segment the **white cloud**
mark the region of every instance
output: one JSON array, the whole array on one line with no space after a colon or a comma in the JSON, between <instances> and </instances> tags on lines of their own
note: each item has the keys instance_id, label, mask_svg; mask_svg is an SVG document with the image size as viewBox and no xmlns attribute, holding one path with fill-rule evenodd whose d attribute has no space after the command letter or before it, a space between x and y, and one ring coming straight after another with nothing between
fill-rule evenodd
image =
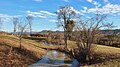
<instances>
[{"instance_id":1,"label":"white cloud","mask_svg":"<svg viewBox=\"0 0 120 67\"><path fill-rule=\"evenodd\" d=\"M89 9L87 7L83 7L84 11L85 10Z\"/></svg>"},{"instance_id":2,"label":"white cloud","mask_svg":"<svg viewBox=\"0 0 120 67\"><path fill-rule=\"evenodd\" d=\"M115 15L119 15L120 11L120 5L114 4L106 4L106 5L100 8L98 7L93 8L89 8L89 9L85 7L82 8L85 10L79 10L83 13L95 13L104 14Z\"/></svg>"},{"instance_id":3,"label":"white cloud","mask_svg":"<svg viewBox=\"0 0 120 67\"><path fill-rule=\"evenodd\" d=\"M69 2L69 0L68 0L64 0L62 1Z\"/></svg>"},{"instance_id":4,"label":"white cloud","mask_svg":"<svg viewBox=\"0 0 120 67\"><path fill-rule=\"evenodd\" d=\"M88 0L86 1L94 5L95 6L100 7L102 5L98 2L93 0Z\"/></svg>"},{"instance_id":5,"label":"white cloud","mask_svg":"<svg viewBox=\"0 0 120 67\"><path fill-rule=\"evenodd\" d=\"M54 13L53 13L46 11L41 10L37 12L33 12L28 10L29 11L26 11L28 15L30 15L34 17L45 18L52 18L58 16Z\"/></svg>"},{"instance_id":6,"label":"white cloud","mask_svg":"<svg viewBox=\"0 0 120 67\"><path fill-rule=\"evenodd\" d=\"M5 14L1 14L0 12L0 18L1 20L0 21L3 22L11 22L12 18L15 17L21 17L21 15L18 15L12 16Z\"/></svg>"},{"instance_id":7,"label":"white cloud","mask_svg":"<svg viewBox=\"0 0 120 67\"><path fill-rule=\"evenodd\" d=\"M0 14L0 17L3 18L9 18L12 17L6 14Z\"/></svg>"},{"instance_id":8,"label":"white cloud","mask_svg":"<svg viewBox=\"0 0 120 67\"><path fill-rule=\"evenodd\" d=\"M56 16L56 14L46 11L40 10L40 13L43 13L49 15Z\"/></svg>"},{"instance_id":9,"label":"white cloud","mask_svg":"<svg viewBox=\"0 0 120 67\"><path fill-rule=\"evenodd\" d=\"M93 1L94 6L95 5L98 5L99 3L95 1Z\"/></svg>"},{"instance_id":10,"label":"white cloud","mask_svg":"<svg viewBox=\"0 0 120 67\"><path fill-rule=\"evenodd\" d=\"M84 5L82 10L77 10L72 7L70 7L72 11L73 10L76 14L82 15L89 14L97 14L95 13L103 14L107 14L115 16L116 15L120 15L120 5L116 4L111 4L109 3L101 7L98 7L99 3L92 0L92 4L94 2L96 6L93 8L89 8L85 6ZM50 11L45 11L41 10L37 12L27 11L26 12L30 15L31 15L35 17L45 18L49 18L52 19L57 17L57 14L49 12ZM54 20L50 20L52 22L56 22ZM56 11L59 12L59 10Z\"/></svg>"},{"instance_id":11,"label":"white cloud","mask_svg":"<svg viewBox=\"0 0 120 67\"><path fill-rule=\"evenodd\" d=\"M6 14L0 14L1 22L10 22L11 21L10 17L11 18L13 17Z\"/></svg>"},{"instance_id":12,"label":"white cloud","mask_svg":"<svg viewBox=\"0 0 120 67\"><path fill-rule=\"evenodd\" d=\"M87 0L88 2L92 2L94 0Z\"/></svg>"},{"instance_id":13,"label":"white cloud","mask_svg":"<svg viewBox=\"0 0 120 67\"><path fill-rule=\"evenodd\" d=\"M107 0L103 0L104 3L109 3L109 1Z\"/></svg>"},{"instance_id":14,"label":"white cloud","mask_svg":"<svg viewBox=\"0 0 120 67\"><path fill-rule=\"evenodd\" d=\"M33 14L42 14L39 12L32 12L29 10L25 12L28 12L26 13Z\"/></svg>"},{"instance_id":15,"label":"white cloud","mask_svg":"<svg viewBox=\"0 0 120 67\"><path fill-rule=\"evenodd\" d=\"M50 22L58 22L58 20L51 19L51 20L48 21Z\"/></svg>"},{"instance_id":16,"label":"white cloud","mask_svg":"<svg viewBox=\"0 0 120 67\"><path fill-rule=\"evenodd\" d=\"M42 2L44 0L33 0L37 2Z\"/></svg>"}]
</instances>

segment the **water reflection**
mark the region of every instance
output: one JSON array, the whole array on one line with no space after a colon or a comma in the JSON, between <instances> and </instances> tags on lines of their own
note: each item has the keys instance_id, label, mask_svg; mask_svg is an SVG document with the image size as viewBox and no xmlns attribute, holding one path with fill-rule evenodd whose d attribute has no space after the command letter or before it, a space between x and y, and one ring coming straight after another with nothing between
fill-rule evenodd
<instances>
[{"instance_id":1,"label":"water reflection","mask_svg":"<svg viewBox=\"0 0 120 67\"><path fill-rule=\"evenodd\" d=\"M64 53L53 50L49 51L47 53L41 60L34 64L29 67L41 67L39 66L46 67L57 67L61 66L66 65L69 67L77 67L78 63L79 64L77 60L75 59L70 58L69 56Z\"/></svg>"}]
</instances>

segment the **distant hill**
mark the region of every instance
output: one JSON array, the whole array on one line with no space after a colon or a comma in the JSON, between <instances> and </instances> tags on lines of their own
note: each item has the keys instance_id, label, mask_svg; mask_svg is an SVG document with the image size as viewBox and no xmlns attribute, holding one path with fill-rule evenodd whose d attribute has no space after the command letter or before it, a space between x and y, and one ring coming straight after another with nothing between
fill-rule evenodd
<instances>
[{"instance_id":1,"label":"distant hill","mask_svg":"<svg viewBox=\"0 0 120 67\"><path fill-rule=\"evenodd\" d=\"M35 31L31 33L34 34L45 34L49 32L58 33L63 33L65 31L61 31L57 30L55 31L47 30L43 30L39 32L35 32ZM101 30L103 34L112 34L113 32L120 33L120 29L116 29L114 30ZM30 34L30 32L25 32L22 34ZM10 32L13 34L14 34L14 32ZM17 35L19 32L16 32Z\"/></svg>"},{"instance_id":2,"label":"distant hill","mask_svg":"<svg viewBox=\"0 0 120 67\"><path fill-rule=\"evenodd\" d=\"M115 29L115 31L120 33L120 29Z\"/></svg>"},{"instance_id":3,"label":"distant hill","mask_svg":"<svg viewBox=\"0 0 120 67\"><path fill-rule=\"evenodd\" d=\"M58 31L60 30L54 31L48 30L44 30L38 33L43 34L50 32L57 33L62 33L64 31Z\"/></svg>"},{"instance_id":4,"label":"distant hill","mask_svg":"<svg viewBox=\"0 0 120 67\"><path fill-rule=\"evenodd\" d=\"M112 30L101 30L102 32L102 34L111 34L116 33L120 33L120 29L116 29Z\"/></svg>"}]
</instances>

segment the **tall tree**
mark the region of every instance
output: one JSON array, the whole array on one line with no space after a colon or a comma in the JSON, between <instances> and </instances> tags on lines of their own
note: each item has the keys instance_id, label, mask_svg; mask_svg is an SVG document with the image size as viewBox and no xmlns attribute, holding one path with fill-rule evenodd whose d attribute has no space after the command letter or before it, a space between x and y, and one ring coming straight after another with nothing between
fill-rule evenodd
<instances>
[{"instance_id":1,"label":"tall tree","mask_svg":"<svg viewBox=\"0 0 120 67\"><path fill-rule=\"evenodd\" d=\"M28 22L30 31L30 34L32 34L32 26L33 16L29 15L25 18L29 21Z\"/></svg>"},{"instance_id":2,"label":"tall tree","mask_svg":"<svg viewBox=\"0 0 120 67\"><path fill-rule=\"evenodd\" d=\"M15 17L13 19L14 31L13 29L14 34L16 34L17 26L17 25L19 22L19 18Z\"/></svg>"},{"instance_id":3,"label":"tall tree","mask_svg":"<svg viewBox=\"0 0 120 67\"><path fill-rule=\"evenodd\" d=\"M75 13L72 7L69 7L69 6L64 6L60 8L60 10L57 13L58 14L58 26L62 26L64 30L64 42L65 42L65 49L67 49L67 38L68 38L68 34L70 32L70 30L74 29L71 26L74 26L74 25L70 25L70 24L74 24L73 20L72 20L75 17ZM70 28L71 27L71 28Z\"/></svg>"},{"instance_id":4,"label":"tall tree","mask_svg":"<svg viewBox=\"0 0 120 67\"><path fill-rule=\"evenodd\" d=\"M76 35L75 39L76 37L76 43L77 49L73 49L71 55L72 53L72 56L78 60L78 61L82 63L85 62L89 61L91 57L91 55L93 51L92 50L93 48L92 47L94 46L93 41L94 43L95 35L97 35L99 33L100 29L104 27L104 23L103 22L106 17L106 15L101 15L97 14L96 16L92 18L87 20L81 18L80 17L76 26L76 30L75 35L76 33L75 37Z\"/></svg>"},{"instance_id":5,"label":"tall tree","mask_svg":"<svg viewBox=\"0 0 120 67\"><path fill-rule=\"evenodd\" d=\"M70 39L72 35L71 35L73 30L75 26L75 22L72 20L67 20L67 28L66 29L68 34L68 38L70 41Z\"/></svg>"}]
</instances>

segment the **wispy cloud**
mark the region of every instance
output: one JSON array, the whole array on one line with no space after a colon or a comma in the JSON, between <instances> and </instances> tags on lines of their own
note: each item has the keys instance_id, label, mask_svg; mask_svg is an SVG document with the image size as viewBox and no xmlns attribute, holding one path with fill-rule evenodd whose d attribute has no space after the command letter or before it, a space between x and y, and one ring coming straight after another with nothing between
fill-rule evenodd
<instances>
[{"instance_id":1,"label":"wispy cloud","mask_svg":"<svg viewBox=\"0 0 120 67\"><path fill-rule=\"evenodd\" d=\"M104 3L109 3L109 1L107 0L103 0Z\"/></svg>"},{"instance_id":2,"label":"wispy cloud","mask_svg":"<svg viewBox=\"0 0 120 67\"><path fill-rule=\"evenodd\" d=\"M91 2L90 3L94 0L87 0L87 2Z\"/></svg>"},{"instance_id":3,"label":"wispy cloud","mask_svg":"<svg viewBox=\"0 0 120 67\"><path fill-rule=\"evenodd\" d=\"M0 16L1 22L10 22L11 21L13 17L21 17L21 15L12 16L5 14L1 14L0 12Z\"/></svg>"},{"instance_id":4,"label":"wispy cloud","mask_svg":"<svg viewBox=\"0 0 120 67\"><path fill-rule=\"evenodd\" d=\"M93 1L93 3L94 5L99 7L100 6L102 5L98 2L97 1Z\"/></svg>"},{"instance_id":5,"label":"wispy cloud","mask_svg":"<svg viewBox=\"0 0 120 67\"><path fill-rule=\"evenodd\" d=\"M57 14L46 11L40 10L40 14L41 13L49 15L56 16L56 15Z\"/></svg>"},{"instance_id":6,"label":"wispy cloud","mask_svg":"<svg viewBox=\"0 0 120 67\"><path fill-rule=\"evenodd\" d=\"M94 5L95 6L100 7L102 5L98 2L93 0L85 0L88 2Z\"/></svg>"},{"instance_id":7,"label":"wispy cloud","mask_svg":"<svg viewBox=\"0 0 120 67\"><path fill-rule=\"evenodd\" d=\"M64 0L62 1L69 2L69 0L68 0Z\"/></svg>"},{"instance_id":8,"label":"wispy cloud","mask_svg":"<svg viewBox=\"0 0 120 67\"><path fill-rule=\"evenodd\" d=\"M13 17L5 14L0 14L1 23L2 22L9 22L11 17Z\"/></svg>"},{"instance_id":9,"label":"wispy cloud","mask_svg":"<svg viewBox=\"0 0 120 67\"><path fill-rule=\"evenodd\" d=\"M33 0L37 2L42 2L44 0Z\"/></svg>"},{"instance_id":10,"label":"wispy cloud","mask_svg":"<svg viewBox=\"0 0 120 67\"><path fill-rule=\"evenodd\" d=\"M84 10L80 10L81 12L83 12L83 13L94 13L95 14L95 13L99 13L99 14L119 15L120 14L120 5L117 5L117 4L109 4L110 3L106 4L106 5L100 8L99 7L95 7L95 8L89 8L89 9L85 7L84 7ZM87 9L87 10L86 10Z\"/></svg>"},{"instance_id":11,"label":"wispy cloud","mask_svg":"<svg viewBox=\"0 0 120 67\"><path fill-rule=\"evenodd\" d=\"M54 13L52 13L50 12L41 10L37 12L34 12L29 10L27 11L26 11L28 15L30 15L34 17L45 18L52 18L58 16Z\"/></svg>"},{"instance_id":12,"label":"wispy cloud","mask_svg":"<svg viewBox=\"0 0 120 67\"><path fill-rule=\"evenodd\" d=\"M55 22L53 23L58 22L58 20L52 19L48 21L51 22Z\"/></svg>"}]
</instances>

